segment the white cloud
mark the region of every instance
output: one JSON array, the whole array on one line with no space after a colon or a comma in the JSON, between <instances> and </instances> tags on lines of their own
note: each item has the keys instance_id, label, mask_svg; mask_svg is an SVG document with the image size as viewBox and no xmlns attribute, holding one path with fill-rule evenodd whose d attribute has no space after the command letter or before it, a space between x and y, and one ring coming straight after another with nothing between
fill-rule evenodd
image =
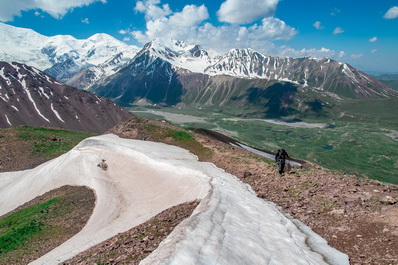
<instances>
[{"instance_id":1,"label":"white cloud","mask_svg":"<svg viewBox=\"0 0 398 265\"><path fill-rule=\"evenodd\" d=\"M136 31L132 32L132 36L141 43L145 43L157 37L170 38L181 40L198 44L205 44L209 47L215 47L222 51L227 48L247 46L250 43L274 40L288 40L297 34L297 30L289 26L282 20L273 17L265 18L258 24L254 24L250 26L239 26L235 24L216 27L209 23L202 23L210 17L206 6L186 5L182 11L154 19L149 17L146 13L150 9L139 9L144 11L147 21L145 31ZM141 3L145 7L149 7L148 3ZM138 8L143 7L139 5Z\"/></svg>"},{"instance_id":2,"label":"white cloud","mask_svg":"<svg viewBox=\"0 0 398 265\"><path fill-rule=\"evenodd\" d=\"M250 23L255 21L261 18L274 16L279 0L247 0L243 1L239 0L226 0L221 6L217 13L220 21L224 22L240 24Z\"/></svg>"},{"instance_id":3,"label":"white cloud","mask_svg":"<svg viewBox=\"0 0 398 265\"><path fill-rule=\"evenodd\" d=\"M77 7L87 6L95 2L101 2L106 3L106 0L70 0L66 1L44 0L36 0L34 1L30 0L26 0L12 1L4 0L0 2L0 21L4 22L13 20L14 16L20 16L22 11L27 11L31 10L38 9L49 14L55 18L60 19L67 13Z\"/></svg>"},{"instance_id":4,"label":"white cloud","mask_svg":"<svg viewBox=\"0 0 398 265\"><path fill-rule=\"evenodd\" d=\"M288 40L292 38L292 37L297 34L297 30L289 26L283 21L277 18L271 17L267 18L264 18L261 25L255 24L247 28L242 26L239 31L239 39L247 38L255 40Z\"/></svg>"},{"instance_id":5,"label":"white cloud","mask_svg":"<svg viewBox=\"0 0 398 265\"><path fill-rule=\"evenodd\" d=\"M372 48L371 53L377 53L379 51L377 49L373 49Z\"/></svg>"},{"instance_id":6,"label":"white cloud","mask_svg":"<svg viewBox=\"0 0 398 265\"><path fill-rule=\"evenodd\" d=\"M183 40L187 39L198 30L198 25L208 18L209 16L207 9L204 5L200 6L190 5L186 5L181 12L177 12L169 16L160 17L156 19L152 19L146 14L147 21L146 26L146 32L134 31L131 33L135 39L142 43L147 42L157 37L172 38ZM150 11L148 8L146 12Z\"/></svg>"},{"instance_id":7,"label":"white cloud","mask_svg":"<svg viewBox=\"0 0 398 265\"><path fill-rule=\"evenodd\" d=\"M287 46L277 46L271 41L276 40L289 40L297 34L297 30L278 18L272 17L264 18L258 23L252 25L242 26L235 24L231 24L216 26L205 21L209 16L207 9L204 5L200 6L191 5L187 5L181 11L155 19L146 16L146 31L134 31L130 33L136 40L143 44L157 38L171 38L185 41L191 44L198 44L209 50L214 50L220 52L225 52L233 48L251 48L267 55L284 57L288 56L293 57L303 57L310 56L319 58L326 57L338 60L346 56L345 51L334 51L326 48L316 49L306 49L296 50ZM141 9L143 13L148 12L148 2L143 2L144 9ZM159 3L160 6L160 1L152 1L151 4ZM128 33L127 29L118 33ZM137 7L142 8L142 6Z\"/></svg>"},{"instance_id":8,"label":"white cloud","mask_svg":"<svg viewBox=\"0 0 398 265\"><path fill-rule=\"evenodd\" d=\"M82 23L89 24L89 19L87 18L85 18L81 20Z\"/></svg>"},{"instance_id":9,"label":"white cloud","mask_svg":"<svg viewBox=\"0 0 398 265\"><path fill-rule=\"evenodd\" d=\"M128 33L128 31L123 29L122 29L118 31L119 34L124 35Z\"/></svg>"},{"instance_id":10,"label":"white cloud","mask_svg":"<svg viewBox=\"0 0 398 265\"><path fill-rule=\"evenodd\" d=\"M375 42L379 39L376 37L372 37L374 38L369 39L369 42Z\"/></svg>"},{"instance_id":11,"label":"white cloud","mask_svg":"<svg viewBox=\"0 0 398 265\"><path fill-rule=\"evenodd\" d=\"M316 21L313 25L315 28L319 30L324 29L324 26L322 26L320 21Z\"/></svg>"},{"instance_id":12,"label":"white cloud","mask_svg":"<svg viewBox=\"0 0 398 265\"><path fill-rule=\"evenodd\" d=\"M126 42L131 40L130 37L124 37L123 40L124 41Z\"/></svg>"},{"instance_id":13,"label":"white cloud","mask_svg":"<svg viewBox=\"0 0 398 265\"><path fill-rule=\"evenodd\" d=\"M180 12L176 13L171 16L170 15L169 21L172 26L185 27L191 27L196 26L202 22L203 21L209 18L209 14L207 9L206 6L202 5L198 7L194 5L188 5L183 8L182 12Z\"/></svg>"},{"instance_id":14,"label":"white cloud","mask_svg":"<svg viewBox=\"0 0 398 265\"><path fill-rule=\"evenodd\" d=\"M155 20L162 17L170 15L172 12L168 4L165 4L160 7L157 5L160 4L160 0L148 0L146 1L137 1L136 5L134 9L134 10L138 12L145 13L146 19L151 19Z\"/></svg>"},{"instance_id":15,"label":"white cloud","mask_svg":"<svg viewBox=\"0 0 398 265\"><path fill-rule=\"evenodd\" d=\"M384 18L389 19L394 19L398 17L398 6L394 6L392 7L388 10L384 16Z\"/></svg>"},{"instance_id":16,"label":"white cloud","mask_svg":"<svg viewBox=\"0 0 398 265\"><path fill-rule=\"evenodd\" d=\"M333 32L333 34L340 34L344 32L344 30L340 27L336 27Z\"/></svg>"},{"instance_id":17,"label":"white cloud","mask_svg":"<svg viewBox=\"0 0 398 265\"><path fill-rule=\"evenodd\" d=\"M364 56L363 54L352 54L350 57L353 59L358 59Z\"/></svg>"}]
</instances>

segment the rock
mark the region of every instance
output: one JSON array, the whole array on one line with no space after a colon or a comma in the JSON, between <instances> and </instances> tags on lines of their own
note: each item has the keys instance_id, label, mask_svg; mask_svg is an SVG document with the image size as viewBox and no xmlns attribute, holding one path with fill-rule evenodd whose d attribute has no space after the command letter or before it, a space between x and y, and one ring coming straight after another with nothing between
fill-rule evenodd
<instances>
[{"instance_id":1,"label":"rock","mask_svg":"<svg viewBox=\"0 0 398 265\"><path fill-rule=\"evenodd\" d=\"M345 209L334 209L329 213L331 214L340 215L344 215L345 213Z\"/></svg>"},{"instance_id":2,"label":"rock","mask_svg":"<svg viewBox=\"0 0 398 265\"><path fill-rule=\"evenodd\" d=\"M381 203L385 204L389 204L391 205L397 203L397 200L395 199L391 196L387 196L389 195L382 197L380 200Z\"/></svg>"},{"instance_id":3,"label":"rock","mask_svg":"<svg viewBox=\"0 0 398 265\"><path fill-rule=\"evenodd\" d=\"M252 173L251 172L245 171L243 175L243 178L247 178L252 176Z\"/></svg>"}]
</instances>

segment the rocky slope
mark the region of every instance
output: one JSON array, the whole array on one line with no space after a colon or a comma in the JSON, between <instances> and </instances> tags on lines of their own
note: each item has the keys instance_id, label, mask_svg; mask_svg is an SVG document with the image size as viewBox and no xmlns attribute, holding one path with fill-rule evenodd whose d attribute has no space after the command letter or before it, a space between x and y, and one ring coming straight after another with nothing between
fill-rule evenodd
<instances>
[{"instance_id":1,"label":"rocky slope","mask_svg":"<svg viewBox=\"0 0 398 265\"><path fill-rule=\"evenodd\" d=\"M23 125L55 127L101 133L120 122L133 116L128 112L109 100L59 83L53 78L34 68L21 64L0 62L0 128Z\"/></svg>"}]
</instances>

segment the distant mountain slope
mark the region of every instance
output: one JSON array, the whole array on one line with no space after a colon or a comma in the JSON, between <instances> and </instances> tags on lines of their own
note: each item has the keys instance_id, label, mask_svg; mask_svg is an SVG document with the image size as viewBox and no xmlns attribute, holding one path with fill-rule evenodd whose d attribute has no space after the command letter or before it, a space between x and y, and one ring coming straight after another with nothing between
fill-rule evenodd
<instances>
[{"instance_id":1,"label":"distant mountain slope","mask_svg":"<svg viewBox=\"0 0 398 265\"><path fill-rule=\"evenodd\" d=\"M87 39L76 39L71 36L60 35L49 37L40 34L32 30L10 26L6 24L0 23L0 61L12 62L15 61L35 67L62 81L66 80L81 69L91 66L101 64L120 53L123 53L120 62L122 64L133 58L139 47L128 45L106 34L96 34Z\"/></svg>"},{"instance_id":2,"label":"distant mountain slope","mask_svg":"<svg viewBox=\"0 0 398 265\"><path fill-rule=\"evenodd\" d=\"M374 77L384 84L394 89L398 90L398 73L394 73L396 74L383 74L375 75Z\"/></svg>"},{"instance_id":3,"label":"distant mountain slope","mask_svg":"<svg viewBox=\"0 0 398 265\"><path fill-rule=\"evenodd\" d=\"M184 107L222 107L256 108L265 110L268 116L275 116L286 115L297 110L304 111L313 109L317 110L329 102L346 99L378 98L398 96L398 92L386 86L377 80L356 69L349 65L329 59L301 58L282 58L266 56L250 49L235 49L221 56L210 56L208 52L196 45L189 45L180 41L165 41L158 38L144 46L130 62L113 75L99 81L89 89L94 92L111 99L121 104L141 104L145 103Z\"/></svg>"},{"instance_id":4,"label":"distant mountain slope","mask_svg":"<svg viewBox=\"0 0 398 265\"><path fill-rule=\"evenodd\" d=\"M5 62L0 62L0 126L2 128L20 125L26 125L56 127L93 132L103 132L120 122L131 117L131 114L106 98L100 97L87 92L58 83L55 79L32 67L17 63L10 64Z\"/></svg>"}]
</instances>

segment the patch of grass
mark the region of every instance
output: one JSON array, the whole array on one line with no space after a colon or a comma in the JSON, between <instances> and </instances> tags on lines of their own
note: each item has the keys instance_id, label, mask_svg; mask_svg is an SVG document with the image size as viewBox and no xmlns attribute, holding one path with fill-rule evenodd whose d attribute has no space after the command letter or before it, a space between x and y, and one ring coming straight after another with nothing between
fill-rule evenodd
<instances>
[{"instance_id":1,"label":"patch of grass","mask_svg":"<svg viewBox=\"0 0 398 265\"><path fill-rule=\"evenodd\" d=\"M43 223L42 221L48 211L49 207L53 204L59 202L59 197L37 205L35 205L15 213L7 217L0 220L0 254L6 253L13 250L25 245L23 244L28 241L34 237L48 229Z\"/></svg>"},{"instance_id":2,"label":"patch of grass","mask_svg":"<svg viewBox=\"0 0 398 265\"><path fill-rule=\"evenodd\" d=\"M50 158L56 157L68 151L84 139L96 135L92 133L90 133L58 129L53 129L42 127L23 126L14 128L18 131L18 138L22 141L30 141L34 149L33 154L38 155L45 157Z\"/></svg>"},{"instance_id":3,"label":"patch of grass","mask_svg":"<svg viewBox=\"0 0 398 265\"><path fill-rule=\"evenodd\" d=\"M178 130L172 129L168 127L163 127L148 123L144 125L145 131L149 133L154 141L164 142L167 143L171 143L188 150L197 156L202 160L206 159L212 155L212 151L208 148L204 147L200 142L198 142L192 134L186 131L182 130Z\"/></svg>"},{"instance_id":4,"label":"patch of grass","mask_svg":"<svg viewBox=\"0 0 398 265\"><path fill-rule=\"evenodd\" d=\"M91 214L95 204L95 196L92 190L84 187L77 187L65 186L42 196L21 209L0 218L0 264L26 264L38 258L68 239L77 233L85 225Z\"/></svg>"}]
</instances>

